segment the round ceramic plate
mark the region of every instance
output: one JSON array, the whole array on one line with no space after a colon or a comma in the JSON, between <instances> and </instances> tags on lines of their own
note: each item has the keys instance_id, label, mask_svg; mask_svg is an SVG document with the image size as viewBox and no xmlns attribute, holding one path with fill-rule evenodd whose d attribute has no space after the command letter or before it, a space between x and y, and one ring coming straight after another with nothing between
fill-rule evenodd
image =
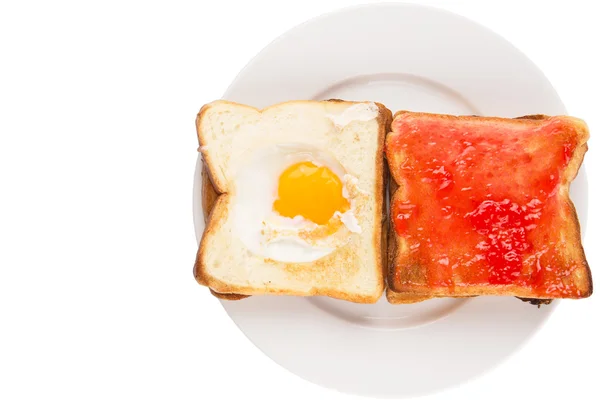
<instances>
[{"instance_id":1,"label":"round ceramic plate","mask_svg":"<svg viewBox=\"0 0 600 405\"><path fill-rule=\"evenodd\" d=\"M222 97L261 108L290 99L324 99L373 100L382 102L393 111L402 109L443 113L490 115L514 117L530 114L566 114L565 108L549 82L530 60L504 39L476 23L444 11L414 5L384 4L346 9L319 17L292 29L270 44L246 66ZM238 301L221 301L227 312L249 339L270 358L295 374L315 383L341 391L371 396L392 397L423 395L463 383L493 368L523 346L542 325L558 302L538 308L511 297L481 297L466 299L437 299L415 304L392 306L384 297L376 304L355 304L322 297L294 297L257 296ZM583 168L570 189L584 230L587 210L587 184ZM204 228L200 194L201 186L200 164L198 160L194 189L195 230L199 241Z\"/></svg>"}]
</instances>

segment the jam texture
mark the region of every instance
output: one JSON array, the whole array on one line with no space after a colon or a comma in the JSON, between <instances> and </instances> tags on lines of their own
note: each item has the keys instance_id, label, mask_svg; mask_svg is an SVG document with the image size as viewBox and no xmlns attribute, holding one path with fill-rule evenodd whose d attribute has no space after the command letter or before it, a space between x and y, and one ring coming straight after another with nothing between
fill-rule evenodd
<instances>
[{"instance_id":1,"label":"jam texture","mask_svg":"<svg viewBox=\"0 0 600 405\"><path fill-rule=\"evenodd\" d=\"M394 230L403 240L403 255L395 270L395 285L409 284L446 289L450 294L456 286L520 286L537 295L551 297L578 296L582 293L568 279L574 271L586 265L585 259L569 259L562 253L570 248L562 232L566 229L579 231L569 211L568 192L563 174L577 146L578 136L576 129L558 117L532 122L515 121L510 123L482 119L440 118L424 114L407 116L395 120L386 147L392 173L400 188L392 200L391 217ZM416 267L424 270L416 276L410 272Z\"/></svg>"}]
</instances>

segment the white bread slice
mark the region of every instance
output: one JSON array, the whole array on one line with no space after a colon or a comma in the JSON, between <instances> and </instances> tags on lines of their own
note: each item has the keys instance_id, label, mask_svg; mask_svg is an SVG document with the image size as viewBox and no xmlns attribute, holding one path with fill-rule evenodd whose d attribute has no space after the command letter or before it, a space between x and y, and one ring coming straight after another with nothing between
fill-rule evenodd
<instances>
[{"instance_id":1,"label":"white bread slice","mask_svg":"<svg viewBox=\"0 0 600 405\"><path fill-rule=\"evenodd\" d=\"M195 277L200 284L207 286L219 297L225 294L246 295L294 295L301 296L320 295L362 303L376 302L384 291L385 233L381 231L384 223L384 194L385 172L383 157L384 140L391 121L391 112L380 104L368 102L350 102L338 100L320 101L291 101L271 106L261 111L249 106L220 100L203 106L197 117L196 124L201 153L214 189L219 194L207 221L207 225L198 250L194 271ZM238 198L240 188L235 177L246 170L253 154L265 146L298 143L323 151L337 161L346 173L354 178L359 189L363 192L364 202L358 216L361 233L350 233L346 243L316 260L295 262L275 260L255 253L241 238L235 212L244 201ZM277 177L281 173L271 173Z\"/></svg>"}]
</instances>

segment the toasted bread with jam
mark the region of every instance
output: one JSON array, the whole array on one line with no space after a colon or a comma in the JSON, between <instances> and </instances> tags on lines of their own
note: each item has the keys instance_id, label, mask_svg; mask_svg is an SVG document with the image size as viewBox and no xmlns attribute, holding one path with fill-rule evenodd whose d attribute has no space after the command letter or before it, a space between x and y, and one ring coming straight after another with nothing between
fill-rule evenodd
<instances>
[{"instance_id":1,"label":"toasted bread with jam","mask_svg":"<svg viewBox=\"0 0 600 405\"><path fill-rule=\"evenodd\" d=\"M459 116L401 111L395 114L391 130L386 139L386 155L393 181L399 186L391 196L388 286L387 299L393 303L413 302L434 297L457 297L487 295L515 296L539 304L555 298L584 298L590 296L593 290L591 274L582 245L577 214L569 196L569 186L577 174L586 152L589 133L585 122L574 117L538 115L513 119L494 117Z\"/></svg>"}]
</instances>

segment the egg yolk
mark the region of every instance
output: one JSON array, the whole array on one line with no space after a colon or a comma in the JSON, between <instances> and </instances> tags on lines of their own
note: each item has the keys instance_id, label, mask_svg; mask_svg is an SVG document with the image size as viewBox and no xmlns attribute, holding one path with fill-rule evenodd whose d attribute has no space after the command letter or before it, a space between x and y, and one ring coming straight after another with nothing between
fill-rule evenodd
<instances>
[{"instance_id":1,"label":"egg yolk","mask_svg":"<svg viewBox=\"0 0 600 405\"><path fill-rule=\"evenodd\" d=\"M273 207L280 215L292 218L299 215L319 225L323 225L327 223L336 211L342 213L349 209L349 201L342 195L343 184L339 177L327 167L323 166L319 167L310 162L299 162L289 167L280 175L278 187L278 198L274 203Z\"/></svg>"}]
</instances>

